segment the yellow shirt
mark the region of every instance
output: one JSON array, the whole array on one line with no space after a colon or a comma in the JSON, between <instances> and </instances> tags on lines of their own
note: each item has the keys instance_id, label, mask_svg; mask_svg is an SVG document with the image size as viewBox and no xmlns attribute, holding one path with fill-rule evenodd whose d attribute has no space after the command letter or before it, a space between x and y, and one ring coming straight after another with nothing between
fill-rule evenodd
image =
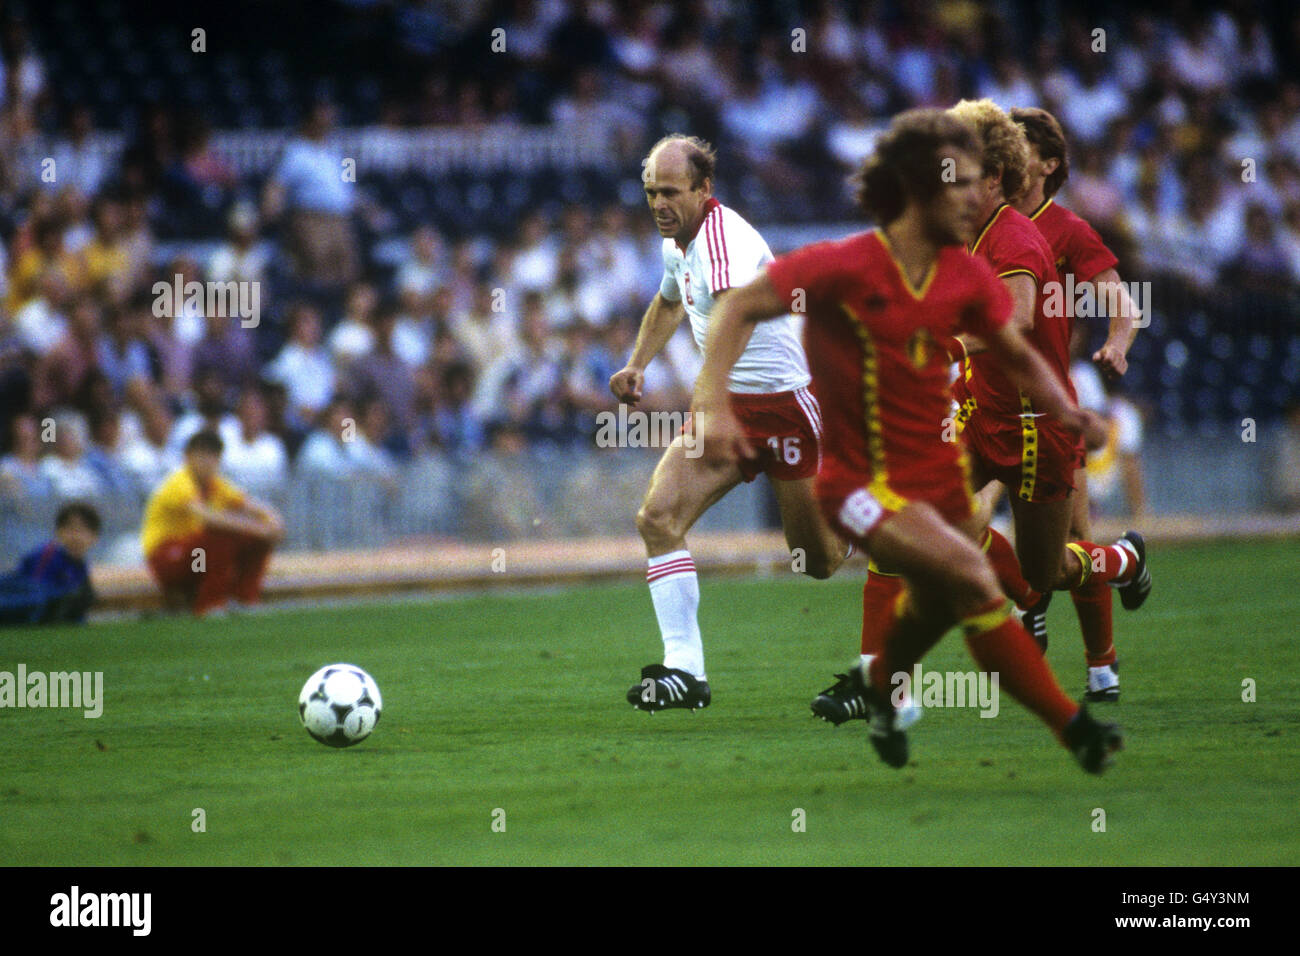
<instances>
[{"instance_id":1,"label":"yellow shirt","mask_svg":"<svg viewBox=\"0 0 1300 956\"><path fill-rule=\"evenodd\" d=\"M7 305L12 313L40 294L40 285L43 274L52 267L58 269L71 290L75 292L83 290L86 284L84 261L78 256L64 253L51 262L39 249L33 248L23 253L11 269L8 279L9 285Z\"/></svg>"},{"instance_id":2,"label":"yellow shirt","mask_svg":"<svg viewBox=\"0 0 1300 956\"><path fill-rule=\"evenodd\" d=\"M122 281L129 272L131 264L125 249L121 244L108 245L96 238L86 245L81 252L83 266L88 282L92 285L107 281Z\"/></svg>"},{"instance_id":3,"label":"yellow shirt","mask_svg":"<svg viewBox=\"0 0 1300 956\"><path fill-rule=\"evenodd\" d=\"M215 477L207 495L203 495L188 468L182 466L165 479L150 497L146 506L142 527L142 548L147 558L160 545L168 541L187 537L201 532L204 522L189 509L194 502L201 502L219 510L241 506L245 496L232 484L219 476Z\"/></svg>"}]
</instances>

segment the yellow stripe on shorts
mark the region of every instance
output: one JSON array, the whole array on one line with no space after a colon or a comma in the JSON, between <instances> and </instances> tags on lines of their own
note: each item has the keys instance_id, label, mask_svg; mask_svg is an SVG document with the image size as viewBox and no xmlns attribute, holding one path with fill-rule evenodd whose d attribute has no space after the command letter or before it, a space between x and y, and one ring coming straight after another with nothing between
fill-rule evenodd
<instances>
[{"instance_id":1,"label":"yellow stripe on shorts","mask_svg":"<svg viewBox=\"0 0 1300 956\"><path fill-rule=\"evenodd\" d=\"M1021 480L1018 495L1023 500L1029 501L1033 500L1036 484L1039 449L1039 433L1036 419L1033 414L1032 404L1027 396L1021 393L1022 452L1021 463Z\"/></svg>"}]
</instances>

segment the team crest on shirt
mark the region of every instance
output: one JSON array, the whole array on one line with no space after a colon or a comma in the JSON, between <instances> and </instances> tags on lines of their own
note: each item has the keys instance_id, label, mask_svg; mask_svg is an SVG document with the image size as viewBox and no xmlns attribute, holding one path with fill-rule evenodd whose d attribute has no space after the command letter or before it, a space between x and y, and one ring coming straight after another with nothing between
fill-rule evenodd
<instances>
[{"instance_id":1,"label":"team crest on shirt","mask_svg":"<svg viewBox=\"0 0 1300 956\"><path fill-rule=\"evenodd\" d=\"M914 332L907 342L906 349L909 359L916 370L924 369L929 363L936 349L936 342L928 327L921 327Z\"/></svg>"}]
</instances>

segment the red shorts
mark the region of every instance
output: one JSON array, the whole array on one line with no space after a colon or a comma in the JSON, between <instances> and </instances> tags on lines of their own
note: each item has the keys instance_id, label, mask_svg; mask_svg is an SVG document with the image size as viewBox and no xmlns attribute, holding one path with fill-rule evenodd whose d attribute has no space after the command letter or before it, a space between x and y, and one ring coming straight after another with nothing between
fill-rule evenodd
<instances>
[{"instance_id":1,"label":"red shorts","mask_svg":"<svg viewBox=\"0 0 1300 956\"><path fill-rule=\"evenodd\" d=\"M793 391L755 394L729 393L732 408L747 436L756 447L758 454L754 459L742 459L739 464L743 479L750 483L762 472L777 480L795 480L816 476L821 458L821 415L818 403L810 388L804 387Z\"/></svg>"},{"instance_id":2,"label":"red shorts","mask_svg":"<svg viewBox=\"0 0 1300 956\"><path fill-rule=\"evenodd\" d=\"M1048 502L1064 500L1074 490L1074 472L1083 465L1084 453L1082 440L1045 416L1025 417L1015 424L991 419L978 409L962 433L978 473L982 478L998 480L1021 499L1030 502Z\"/></svg>"},{"instance_id":3,"label":"red shorts","mask_svg":"<svg viewBox=\"0 0 1300 956\"><path fill-rule=\"evenodd\" d=\"M147 556L148 565L155 579L163 589L185 591L192 600L195 613L201 613L223 605L232 598L245 603L255 603L260 599L261 587L273 546L264 539L234 532L206 529L191 536L164 541Z\"/></svg>"},{"instance_id":4,"label":"red shorts","mask_svg":"<svg viewBox=\"0 0 1300 956\"><path fill-rule=\"evenodd\" d=\"M905 476L893 476L885 487L867 478L840 473L831 464L819 474L815 492L824 515L831 526L840 536L859 544L869 552L867 538L880 523L912 502L924 502L935 508L948 524L959 525L971 517L976 507L970 485L969 468L963 451L959 447L956 459L942 458L929 462L913 463Z\"/></svg>"}]
</instances>

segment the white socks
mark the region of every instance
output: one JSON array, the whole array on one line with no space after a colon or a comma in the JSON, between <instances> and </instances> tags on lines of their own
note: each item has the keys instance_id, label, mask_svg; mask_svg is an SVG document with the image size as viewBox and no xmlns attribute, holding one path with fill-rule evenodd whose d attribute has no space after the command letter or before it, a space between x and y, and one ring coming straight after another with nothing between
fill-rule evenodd
<instances>
[{"instance_id":1,"label":"white socks","mask_svg":"<svg viewBox=\"0 0 1300 956\"><path fill-rule=\"evenodd\" d=\"M1103 665L1098 667L1088 666L1087 688L1089 692L1095 692L1118 688L1119 682L1117 674L1110 665Z\"/></svg>"},{"instance_id":2,"label":"white socks","mask_svg":"<svg viewBox=\"0 0 1300 956\"><path fill-rule=\"evenodd\" d=\"M685 671L701 680L705 680L702 643L697 617L699 598L698 576L689 550L680 550L648 559L647 581L665 649L664 666Z\"/></svg>"}]
</instances>

